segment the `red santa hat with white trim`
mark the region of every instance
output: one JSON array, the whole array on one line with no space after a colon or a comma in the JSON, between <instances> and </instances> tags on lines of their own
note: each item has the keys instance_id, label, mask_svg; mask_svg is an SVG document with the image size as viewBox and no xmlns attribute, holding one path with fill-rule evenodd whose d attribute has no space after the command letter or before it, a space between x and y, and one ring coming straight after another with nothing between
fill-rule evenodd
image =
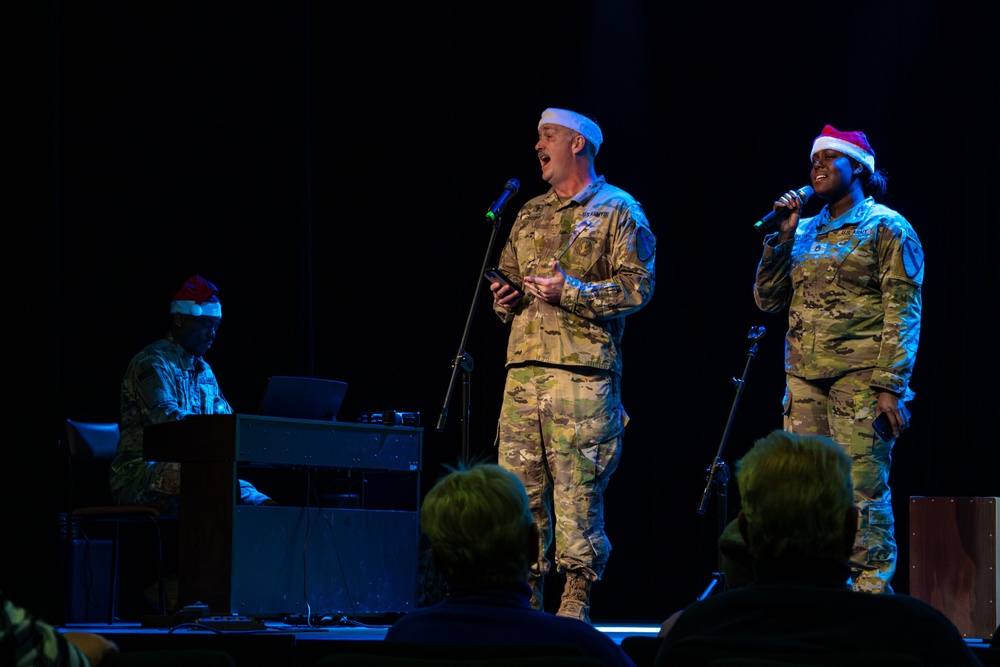
<instances>
[{"instance_id":1,"label":"red santa hat with white trim","mask_svg":"<svg viewBox=\"0 0 1000 667\"><path fill-rule=\"evenodd\" d=\"M199 275L195 275L187 280L171 301L170 314L181 314L195 316L203 316L222 317L221 307L216 286Z\"/></svg>"},{"instance_id":2,"label":"red santa hat with white trim","mask_svg":"<svg viewBox=\"0 0 1000 667\"><path fill-rule=\"evenodd\" d=\"M810 160L819 151L825 149L835 150L848 156L859 162L871 172L875 172L875 155L864 133L860 131L839 131L831 125L826 125L818 137L814 141L810 155Z\"/></svg>"}]
</instances>

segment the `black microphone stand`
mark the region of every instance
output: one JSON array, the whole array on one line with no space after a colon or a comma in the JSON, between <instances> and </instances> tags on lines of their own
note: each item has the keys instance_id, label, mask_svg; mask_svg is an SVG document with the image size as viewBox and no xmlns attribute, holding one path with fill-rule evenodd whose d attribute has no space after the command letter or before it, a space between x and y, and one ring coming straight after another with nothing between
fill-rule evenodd
<instances>
[{"instance_id":1,"label":"black microphone stand","mask_svg":"<svg viewBox=\"0 0 1000 667\"><path fill-rule=\"evenodd\" d=\"M465 348L482 288L482 276L487 270L499 228L501 216L497 214L493 219L493 227L485 255L476 279L476 284L458 350L451 361L452 371L442 409L436 427L437 432L443 432L452 395L454 390L458 374L462 374L461 462L469 464L471 396L471 373L474 363L471 356Z\"/></svg>"},{"instance_id":2,"label":"black microphone stand","mask_svg":"<svg viewBox=\"0 0 1000 667\"><path fill-rule=\"evenodd\" d=\"M705 514L713 486L718 486L717 499L717 538L721 536L727 524L727 487L730 476L729 468L721 458L733 423L736 411L744 389L751 362L757 356L758 342L764 335L766 330L763 326L755 326L750 329L748 336L751 342L742 378L731 378L731 382L736 389L734 400L728 418L716 455L707 471L706 483L697 512L701 514ZM702 594L698 597L698 601L704 600L719 587L725 591L725 575L721 567L721 553L718 553L719 569L712 574L712 579Z\"/></svg>"}]
</instances>

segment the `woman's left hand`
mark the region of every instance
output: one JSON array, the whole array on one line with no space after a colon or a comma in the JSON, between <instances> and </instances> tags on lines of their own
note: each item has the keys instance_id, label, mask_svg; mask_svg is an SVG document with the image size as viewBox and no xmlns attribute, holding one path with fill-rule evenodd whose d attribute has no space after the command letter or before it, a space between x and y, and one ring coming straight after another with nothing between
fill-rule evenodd
<instances>
[{"instance_id":1,"label":"woman's left hand","mask_svg":"<svg viewBox=\"0 0 1000 667\"><path fill-rule=\"evenodd\" d=\"M897 437L909 426L910 416L910 412L906 407L904 401L890 391L883 391L878 394L876 413L876 418L881 414L885 413L893 429L894 436Z\"/></svg>"}]
</instances>

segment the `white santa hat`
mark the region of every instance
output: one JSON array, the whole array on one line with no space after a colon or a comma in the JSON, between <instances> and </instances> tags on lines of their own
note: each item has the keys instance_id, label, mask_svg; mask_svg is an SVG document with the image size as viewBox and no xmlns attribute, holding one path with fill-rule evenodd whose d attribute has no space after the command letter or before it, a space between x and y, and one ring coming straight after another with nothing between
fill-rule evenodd
<instances>
[{"instance_id":1,"label":"white santa hat","mask_svg":"<svg viewBox=\"0 0 1000 667\"><path fill-rule=\"evenodd\" d=\"M548 108L542 114L538 126L539 130L545 124L556 124L578 132L594 145L594 154L596 155L603 140L602 132L596 122L585 116L569 110L554 108Z\"/></svg>"}]
</instances>

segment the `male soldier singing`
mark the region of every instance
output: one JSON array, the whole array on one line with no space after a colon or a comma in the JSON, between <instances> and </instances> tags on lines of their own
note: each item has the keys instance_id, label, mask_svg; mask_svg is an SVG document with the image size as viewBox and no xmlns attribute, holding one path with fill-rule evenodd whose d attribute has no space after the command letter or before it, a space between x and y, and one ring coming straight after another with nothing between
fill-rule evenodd
<instances>
[{"instance_id":1,"label":"male soldier singing","mask_svg":"<svg viewBox=\"0 0 1000 667\"><path fill-rule=\"evenodd\" d=\"M539 560L532 568L532 606L543 610L543 578L552 566L546 554L554 539L556 568L567 576L558 614L589 621L591 583L601 578L611 547L604 530L603 493L619 461L624 427L628 420L620 398L621 342L625 316L647 305L654 291L655 240L642 208L632 196L596 175L593 162L604 137L593 119L566 109L548 108L541 115L536 146L543 178L551 187L548 192L527 202L518 214L500 258L499 269L517 284L523 284L523 293L497 282L492 284L496 312L503 322L511 324L506 363L507 373L499 427L499 464L517 475L526 488L540 538Z\"/></svg>"}]
</instances>

